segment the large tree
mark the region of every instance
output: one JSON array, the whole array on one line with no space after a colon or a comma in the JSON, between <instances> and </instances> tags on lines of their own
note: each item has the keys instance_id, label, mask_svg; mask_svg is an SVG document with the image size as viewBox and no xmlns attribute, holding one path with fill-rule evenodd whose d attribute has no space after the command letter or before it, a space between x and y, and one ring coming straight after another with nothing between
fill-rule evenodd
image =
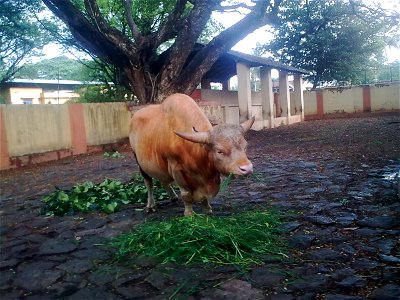
<instances>
[{"instance_id":1,"label":"large tree","mask_svg":"<svg viewBox=\"0 0 400 300\"><path fill-rule=\"evenodd\" d=\"M112 1L100 0L43 0L50 10L67 25L76 41L85 49L116 69L118 83L122 84L132 91L142 103L155 102L174 92L191 93L199 83L203 76L220 56L247 35L262 25L275 23L278 12L280 1L256 1L248 6L244 4L231 4L221 5L229 1L205 0L170 0L166 1L146 0L116 0ZM203 47L198 44L199 39L204 31L213 11L221 11L240 8L246 9L248 13L237 23L221 32Z\"/></svg>"},{"instance_id":2,"label":"large tree","mask_svg":"<svg viewBox=\"0 0 400 300\"><path fill-rule=\"evenodd\" d=\"M258 45L257 50L259 54L268 52L285 63L308 70L312 73L308 78L315 87L322 84L335 82L342 83L356 83L365 70L372 66L375 66L383 61L382 53L385 46L395 44L398 39L398 34L400 18L398 12L383 9L377 4L366 6L361 2L341 0L330 1L322 0L309 0L305 1L289 0L285 2L285 13L280 16L280 24L274 28L275 37L273 41L266 45Z\"/></svg>"},{"instance_id":3,"label":"large tree","mask_svg":"<svg viewBox=\"0 0 400 300\"><path fill-rule=\"evenodd\" d=\"M42 3L38 0L27 1L25 0L0 0L0 84L12 78L15 74L23 65L24 61L38 53L34 51L41 49L49 40L49 37L36 20L36 15L41 9Z\"/></svg>"}]
</instances>

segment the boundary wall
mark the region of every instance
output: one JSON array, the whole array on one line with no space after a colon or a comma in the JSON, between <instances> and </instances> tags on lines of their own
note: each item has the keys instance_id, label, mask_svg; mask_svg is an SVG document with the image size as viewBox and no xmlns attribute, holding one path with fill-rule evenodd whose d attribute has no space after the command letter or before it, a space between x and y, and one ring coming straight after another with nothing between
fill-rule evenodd
<instances>
[{"instance_id":1,"label":"boundary wall","mask_svg":"<svg viewBox=\"0 0 400 300\"><path fill-rule=\"evenodd\" d=\"M47 161L56 160L70 156L98 151L110 151L127 142L129 123L131 112L126 103L113 103L72 104L52 105L0 105L0 170L14 168ZM335 115L343 115L354 113L377 111L400 111L400 83L381 85L370 85L348 88L332 88L303 92L305 120L328 118ZM192 96L210 119L212 123L239 123L239 109L237 92L229 91L203 90L197 90ZM281 116L282 111L279 94L275 94L273 106L274 122L271 127L290 124L301 121L300 115L289 115L290 119ZM252 93L251 114L257 118L253 128L257 130L267 127L263 118L263 110L260 93ZM299 113L299 109L293 104L291 108L293 114ZM137 106L133 106L133 111L141 108Z\"/></svg>"},{"instance_id":2,"label":"boundary wall","mask_svg":"<svg viewBox=\"0 0 400 300\"><path fill-rule=\"evenodd\" d=\"M88 104L40 105L0 105L0 170L18 167L48 161L61 159L69 156L104 150L125 142L128 135L128 126L131 114L127 109L125 103L94 103Z\"/></svg>"},{"instance_id":3,"label":"boundary wall","mask_svg":"<svg viewBox=\"0 0 400 300\"><path fill-rule=\"evenodd\" d=\"M400 110L400 82L394 82L390 84L382 84L368 85L353 87L343 87L319 89L311 91L303 91L304 98L305 120L319 119L329 117L334 114L344 114L365 112L390 111Z\"/></svg>"}]
</instances>

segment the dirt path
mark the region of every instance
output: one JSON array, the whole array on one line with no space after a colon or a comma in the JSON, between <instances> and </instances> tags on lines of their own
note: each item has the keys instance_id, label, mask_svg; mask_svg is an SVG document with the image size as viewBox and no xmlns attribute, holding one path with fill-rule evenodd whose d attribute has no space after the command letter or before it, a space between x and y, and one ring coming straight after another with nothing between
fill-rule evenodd
<instances>
[{"instance_id":1,"label":"dirt path","mask_svg":"<svg viewBox=\"0 0 400 300\"><path fill-rule=\"evenodd\" d=\"M285 238L289 245L288 258L282 261L266 257L264 265L254 267L249 270L238 270L232 266L221 267L199 266L187 267L157 264L153 259L141 257L122 263L112 263L113 250L102 245L109 238L127 231L150 216L129 206L112 215L95 213L49 218L40 215L42 196L54 190L54 186L67 189L76 183L88 180L99 182L108 177L128 181L137 168L129 151L123 152L125 158L105 159L102 154L82 156L22 169L1 172L0 232L1 238L0 267L0 299L263 299L400 299L400 202L397 182L400 170L400 113L387 114L372 114L358 118L314 121L249 134L249 155L255 166L255 176L233 181L228 191L216 197L212 205L216 215L232 214L245 209L279 209L284 219ZM151 218L157 219L183 214L183 204L164 205Z\"/></svg>"}]
</instances>

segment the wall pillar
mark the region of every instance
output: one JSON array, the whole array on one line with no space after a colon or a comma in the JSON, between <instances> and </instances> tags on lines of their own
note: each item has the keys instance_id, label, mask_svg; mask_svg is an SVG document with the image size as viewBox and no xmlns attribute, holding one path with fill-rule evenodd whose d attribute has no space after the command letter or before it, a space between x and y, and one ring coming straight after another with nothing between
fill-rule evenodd
<instances>
[{"instance_id":1,"label":"wall pillar","mask_svg":"<svg viewBox=\"0 0 400 300\"><path fill-rule=\"evenodd\" d=\"M84 106L81 104L69 104L68 108L69 110L69 114L71 130L71 137L72 151L74 155L86 153L87 151L87 141L85 125L84 120Z\"/></svg>"},{"instance_id":2,"label":"wall pillar","mask_svg":"<svg viewBox=\"0 0 400 300\"><path fill-rule=\"evenodd\" d=\"M6 133L5 122L4 118L3 109L4 108L0 107L0 170L7 169L11 166L10 158L9 155L7 138Z\"/></svg>"},{"instance_id":3,"label":"wall pillar","mask_svg":"<svg viewBox=\"0 0 400 300\"><path fill-rule=\"evenodd\" d=\"M321 117L324 115L323 98L323 91L322 89L318 89L317 91L316 89L316 98L317 114L320 118Z\"/></svg>"},{"instance_id":4,"label":"wall pillar","mask_svg":"<svg viewBox=\"0 0 400 300\"><path fill-rule=\"evenodd\" d=\"M283 70L279 71L279 92L282 111L282 117L286 117L287 121L287 125L291 124L290 123L290 114L291 116L290 109L290 94L288 80L288 72L286 71L281 71Z\"/></svg>"},{"instance_id":5,"label":"wall pillar","mask_svg":"<svg viewBox=\"0 0 400 300\"><path fill-rule=\"evenodd\" d=\"M368 85L366 85L362 87L363 97L363 112L371 112L371 97L370 86Z\"/></svg>"},{"instance_id":6,"label":"wall pillar","mask_svg":"<svg viewBox=\"0 0 400 300\"><path fill-rule=\"evenodd\" d=\"M293 93L296 114L301 114L301 121L304 121L304 104L303 89L303 85L302 74L298 73L294 74L294 95Z\"/></svg>"},{"instance_id":7,"label":"wall pillar","mask_svg":"<svg viewBox=\"0 0 400 300\"><path fill-rule=\"evenodd\" d=\"M274 128L274 117L275 119L274 110L274 100L273 85L271 73L271 68L261 67L260 70L261 93L262 111L263 127ZM269 124L266 126L267 121Z\"/></svg>"},{"instance_id":8,"label":"wall pillar","mask_svg":"<svg viewBox=\"0 0 400 300\"><path fill-rule=\"evenodd\" d=\"M252 106L251 97L250 71L250 67L245 64L241 63L237 63L236 66L237 70L238 82L238 91L239 113L239 119L240 123L248 120L251 116L251 110Z\"/></svg>"}]
</instances>

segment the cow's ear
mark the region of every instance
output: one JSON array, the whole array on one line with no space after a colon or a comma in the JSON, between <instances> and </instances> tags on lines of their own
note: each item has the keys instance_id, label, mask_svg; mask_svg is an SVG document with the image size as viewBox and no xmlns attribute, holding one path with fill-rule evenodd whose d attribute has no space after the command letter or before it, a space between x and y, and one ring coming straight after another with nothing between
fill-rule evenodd
<instances>
[{"instance_id":1,"label":"cow's ear","mask_svg":"<svg viewBox=\"0 0 400 300\"><path fill-rule=\"evenodd\" d=\"M246 121L240 124L240 125L245 133L246 132L252 127L252 126L255 120L255 119L254 115L253 117Z\"/></svg>"},{"instance_id":2,"label":"cow's ear","mask_svg":"<svg viewBox=\"0 0 400 300\"><path fill-rule=\"evenodd\" d=\"M195 143L207 144L210 143L210 133L208 132L182 132L174 131L175 134L184 139Z\"/></svg>"}]
</instances>

